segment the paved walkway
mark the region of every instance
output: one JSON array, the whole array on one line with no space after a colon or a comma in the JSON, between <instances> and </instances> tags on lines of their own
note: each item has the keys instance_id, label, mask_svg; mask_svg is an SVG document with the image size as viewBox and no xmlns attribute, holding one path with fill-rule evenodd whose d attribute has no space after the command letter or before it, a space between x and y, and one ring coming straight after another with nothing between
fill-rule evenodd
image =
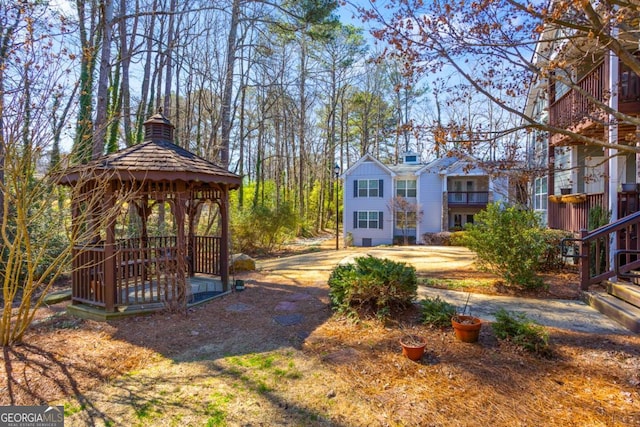
<instances>
[{"instance_id":1,"label":"paved walkway","mask_svg":"<svg viewBox=\"0 0 640 427\"><path fill-rule=\"evenodd\" d=\"M531 319L543 325L582 332L601 333L632 334L629 330L582 302L574 300L558 300L532 299L476 294L430 288L421 285L418 293L419 297L438 296L462 310L468 298L467 312L488 321L495 320L494 314L501 308L511 311L521 312ZM326 282L330 273L336 265L352 260L355 256L371 255L404 261L414 265L419 272L424 273L453 271L472 264L474 259L473 253L461 247L413 246L401 247L351 248L336 251L323 251L277 259L272 259L259 263L259 268L292 278L299 277L316 277L319 283Z\"/></svg>"},{"instance_id":2,"label":"paved walkway","mask_svg":"<svg viewBox=\"0 0 640 427\"><path fill-rule=\"evenodd\" d=\"M494 321L496 312L501 308L506 310L525 314L528 318L542 325L580 332L610 334L633 334L629 330L599 312L582 301L572 300L560 300L536 299L486 295L482 294L460 292L423 287L419 289L419 297L438 297L454 305L461 311L467 303L466 313L479 317L486 321Z\"/></svg>"}]
</instances>

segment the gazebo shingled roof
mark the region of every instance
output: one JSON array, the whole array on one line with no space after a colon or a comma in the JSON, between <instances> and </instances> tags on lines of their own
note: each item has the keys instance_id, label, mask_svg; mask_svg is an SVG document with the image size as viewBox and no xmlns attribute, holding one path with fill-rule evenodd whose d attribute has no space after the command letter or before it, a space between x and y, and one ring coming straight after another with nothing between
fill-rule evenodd
<instances>
[{"instance_id":1,"label":"gazebo shingled roof","mask_svg":"<svg viewBox=\"0 0 640 427\"><path fill-rule=\"evenodd\" d=\"M158 113L145 122L145 142L132 146L81 165L70 168L59 182L65 184L72 184L79 181L81 173L86 180L86 172L90 171L97 175L108 171L115 172L122 180L143 180L156 181L161 180L174 181L179 180L187 182L192 181L197 181L205 183L219 183L228 184L231 190L240 187L241 177L172 143L173 126L162 114Z\"/></svg>"}]
</instances>

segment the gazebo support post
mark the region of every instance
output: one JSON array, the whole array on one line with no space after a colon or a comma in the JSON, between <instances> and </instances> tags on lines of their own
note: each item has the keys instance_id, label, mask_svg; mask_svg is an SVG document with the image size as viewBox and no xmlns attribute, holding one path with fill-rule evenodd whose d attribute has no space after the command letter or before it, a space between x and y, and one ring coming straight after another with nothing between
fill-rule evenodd
<instances>
[{"instance_id":1,"label":"gazebo support post","mask_svg":"<svg viewBox=\"0 0 640 427\"><path fill-rule=\"evenodd\" d=\"M221 219L221 229L220 252L220 274L224 293L229 290L229 227L228 220L229 190L227 185L225 185L221 187L221 199L219 204Z\"/></svg>"},{"instance_id":2,"label":"gazebo support post","mask_svg":"<svg viewBox=\"0 0 640 427\"><path fill-rule=\"evenodd\" d=\"M176 199L174 204L175 208L174 213L177 226L177 278L176 276L178 291L177 302L185 305L188 292L187 287L187 282L185 276L186 243L185 234L185 213L186 209L185 189L179 189L176 195Z\"/></svg>"},{"instance_id":3,"label":"gazebo support post","mask_svg":"<svg viewBox=\"0 0 640 427\"><path fill-rule=\"evenodd\" d=\"M105 201L110 217L106 226L106 239L104 247L104 266L99 267L104 269L103 273L104 277L105 303L105 312L115 312L115 306L117 298L115 282L116 280L116 264L114 246L115 248L115 233L116 217L112 214L114 203L114 183L108 186L107 194L105 196Z\"/></svg>"},{"instance_id":4,"label":"gazebo support post","mask_svg":"<svg viewBox=\"0 0 640 427\"><path fill-rule=\"evenodd\" d=\"M140 219L141 223L141 238L140 247L142 250L141 257L145 258L149 255L148 230L148 221L151 211L149 208L149 198L147 193L145 192L142 197L141 203L138 207L138 215ZM143 282L146 282L149 278L147 263L143 261L142 278Z\"/></svg>"},{"instance_id":5,"label":"gazebo support post","mask_svg":"<svg viewBox=\"0 0 640 427\"><path fill-rule=\"evenodd\" d=\"M189 202L189 207L187 215L188 221L188 230L187 263L187 269L189 277L193 277L195 273L194 272L194 258L195 236L195 230L194 232L195 224L194 225L197 208L197 203L195 206L192 199Z\"/></svg>"}]
</instances>

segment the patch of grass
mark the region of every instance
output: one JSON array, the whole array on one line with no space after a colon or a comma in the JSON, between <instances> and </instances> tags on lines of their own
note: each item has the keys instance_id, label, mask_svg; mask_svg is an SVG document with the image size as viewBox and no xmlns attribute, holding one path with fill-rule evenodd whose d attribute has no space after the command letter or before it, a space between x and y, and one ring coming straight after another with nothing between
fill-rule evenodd
<instances>
[{"instance_id":1,"label":"patch of grass","mask_svg":"<svg viewBox=\"0 0 640 427\"><path fill-rule=\"evenodd\" d=\"M208 418L206 424L204 424L208 427L219 426L225 425L226 414L221 411Z\"/></svg>"},{"instance_id":2,"label":"patch of grass","mask_svg":"<svg viewBox=\"0 0 640 427\"><path fill-rule=\"evenodd\" d=\"M268 369L272 367L275 360L275 355L270 355L258 354L254 353L243 357L233 357L229 359L230 363L238 366L263 370Z\"/></svg>"},{"instance_id":3,"label":"patch of grass","mask_svg":"<svg viewBox=\"0 0 640 427\"><path fill-rule=\"evenodd\" d=\"M67 417L71 416L84 410L87 407L83 404L77 405L73 405L65 402L64 407L64 416Z\"/></svg>"},{"instance_id":4,"label":"patch of grass","mask_svg":"<svg viewBox=\"0 0 640 427\"><path fill-rule=\"evenodd\" d=\"M435 298L426 298L420 302L421 306L421 319L423 323L441 327L450 326L451 324L451 319L456 313L456 307L453 305L437 297Z\"/></svg>"},{"instance_id":5,"label":"patch of grass","mask_svg":"<svg viewBox=\"0 0 640 427\"><path fill-rule=\"evenodd\" d=\"M421 280L421 284L429 287L445 289L457 290L471 288L485 288L489 289L493 287L496 281L495 279L453 279L431 278L426 278Z\"/></svg>"},{"instance_id":6,"label":"patch of grass","mask_svg":"<svg viewBox=\"0 0 640 427\"><path fill-rule=\"evenodd\" d=\"M302 378L302 374L296 367L294 361L280 354L259 354L256 353L243 356L234 356L227 359L232 366L228 369L228 372L243 382L241 383L233 383L233 387L241 389L243 384L252 390L262 393L273 391L278 385L282 383L282 379L291 379L293 380Z\"/></svg>"},{"instance_id":7,"label":"patch of grass","mask_svg":"<svg viewBox=\"0 0 640 427\"><path fill-rule=\"evenodd\" d=\"M205 409L205 413L208 417L206 424L206 426L217 426L226 425L226 408L228 404L232 399L234 395L219 393L215 393L210 396L211 401L207 405Z\"/></svg>"},{"instance_id":8,"label":"patch of grass","mask_svg":"<svg viewBox=\"0 0 640 427\"><path fill-rule=\"evenodd\" d=\"M273 390L273 388L268 385L263 381L262 380L258 380L256 386L256 391L257 391L262 394L269 392Z\"/></svg>"},{"instance_id":9,"label":"patch of grass","mask_svg":"<svg viewBox=\"0 0 640 427\"><path fill-rule=\"evenodd\" d=\"M135 414L138 419L142 421L146 421L152 419L155 411L154 407L155 407L158 402L156 399L153 399L140 405L134 405Z\"/></svg>"},{"instance_id":10,"label":"patch of grass","mask_svg":"<svg viewBox=\"0 0 640 427\"><path fill-rule=\"evenodd\" d=\"M234 397L233 394L227 393L225 394L217 392L218 393L213 393L210 397L211 401L208 406L209 407L212 405L217 405L219 406L228 404Z\"/></svg>"},{"instance_id":11,"label":"patch of grass","mask_svg":"<svg viewBox=\"0 0 640 427\"><path fill-rule=\"evenodd\" d=\"M180 414L171 418L171 420L170 425L173 427L180 427L184 425L185 424L183 420L183 415Z\"/></svg>"},{"instance_id":12,"label":"patch of grass","mask_svg":"<svg viewBox=\"0 0 640 427\"><path fill-rule=\"evenodd\" d=\"M496 321L492 323L492 328L497 338L503 340L507 340L524 349L530 352L545 356L551 355L551 350L549 344L549 336L544 327L534 322L521 313L511 312L501 308L495 315Z\"/></svg>"},{"instance_id":13,"label":"patch of grass","mask_svg":"<svg viewBox=\"0 0 640 427\"><path fill-rule=\"evenodd\" d=\"M284 369L279 368L275 368L273 372L277 377L282 378L294 379L298 379L302 378L302 374L294 368Z\"/></svg>"}]
</instances>

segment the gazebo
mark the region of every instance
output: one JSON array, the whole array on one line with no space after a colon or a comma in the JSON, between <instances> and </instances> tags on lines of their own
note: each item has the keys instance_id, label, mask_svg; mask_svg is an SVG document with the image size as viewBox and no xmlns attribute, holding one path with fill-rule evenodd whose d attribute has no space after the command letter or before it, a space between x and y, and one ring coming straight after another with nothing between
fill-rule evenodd
<instances>
[{"instance_id":1,"label":"gazebo","mask_svg":"<svg viewBox=\"0 0 640 427\"><path fill-rule=\"evenodd\" d=\"M72 304L69 310L76 315L102 320L125 314L134 314L196 303L229 292L229 192L240 187L241 177L174 144L173 139L174 127L161 112L144 122L145 138L143 142L84 164L66 169L58 183L74 187L72 202L72 228L82 231L83 238L74 243L72 273ZM199 226L198 222L204 215L209 218L208 227Z\"/></svg>"}]
</instances>

